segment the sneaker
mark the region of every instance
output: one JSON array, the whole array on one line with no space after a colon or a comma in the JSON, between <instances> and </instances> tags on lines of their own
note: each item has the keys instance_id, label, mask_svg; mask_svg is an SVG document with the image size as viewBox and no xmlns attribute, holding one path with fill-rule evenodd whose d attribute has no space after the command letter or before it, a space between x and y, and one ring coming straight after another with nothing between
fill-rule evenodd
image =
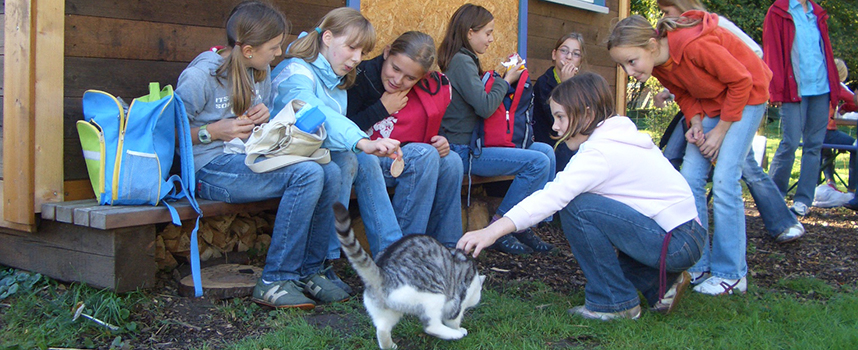
<instances>
[{"instance_id":1,"label":"sneaker","mask_svg":"<svg viewBox=\"0 0 858 350\"><path fill-rule=\"evenodd\" d=\"M651 311L655 311L666 315L671 313L675 308L679 301L683 296L685 291L690 284L691 280L691 276L689 272L683 271L677 278L672 285L664 295L651 309Z\"/></svg>"},{"instance_id":2,"label":"sneaker","mask_svg":"<svg viewBox=\"0 0 858 350\"><path fill-rule=\"evenodd\" d=\"M324 266L322 272L327 279L341 289L350 295L354 295L354 292L352 288L338 277L333 268L333 266L330 261L325 261Z\"/></svg>"},{"instance_id":3,"label":"sneaker","mask_svg":"<svg viewBox=\"0 0 858 350\"><path fill-rule=\"evenodd\" d=\"M710 277L710 273L709 271L705 271L703 272L691 272L689 273L691 278L690 283L693 285L697 285L701 283Z\"/></svg>"},{"instance_id":4,"label":"sneaker","mask_svg":"<svg viewBox=\"0 0 858 350\"><path fill-rule=\"evenodd\" d=\"M747 281L746 277L739 279L726 279L714 276L712 276L700 284L694 287L694 291L702 294L713 295L727 295L735 293L745 293L747 289Z\"/></svg>"},{"instance_id":5,"label":"sneaker","mask_svg":"<svg viewBox=\"0 0 858 350\"><path fill-rule=\"evenodd\" d=\"M301 279L301 281L304 285L304 291L316 300L326 303L345 301L350 298L349 294L332 282L320 271L320 272Z\"/></svg>"},{"instance_id":6,"label":"sneaker","mask_svg":"<svg viewBox=\"0 0 858 350\"><path fill-rule=\"evenodd\" d=\"M488 248L502 252L513 255L529 254L533 253L533 249L522 243L512 235L508 234L501 237L493 244Z\"/></svg>"},{"instance_id":7,"label":"sneaker","mask_svg":"<svg viewBox=\"0 0 858 350\"><path fill-rule=\"evenodd\" d=\"M829 183L820 185L816 188L812 206L823 208L830 208L842 206L852 200L855 194L843 192L837 189L835 185Z\"/></svg>"},{"instance_id":8,"label":"sneaker","mask_svg":"<svg viewBox=\"0 0 858 350\"><path fill-rule=\"evenodd\" d=\"M307 298L293 280L277 281L266 284L260 277L253 291L251 300L262 305L274 308L297 308L305 310L310 310L314 308L316 304L313 300Z\"/></svg>"},{"instance_id":9,"label":"sneaker","mask_svg":"<svg viewBox=\"0 0 858 350\"><path fill-rule=\"evenodd\" d=\"M794 241L800 238L806 232L803 226L800 222L790 227L784 231L775 238L775 242L780 243L786 243Z\"/></svg>"},{"instance_id":10,"label":"sneaker","mask_svg":"<svg viewBox=\"0 0 858 350\"><path fill-rule=\"evenodd\" d=\"M629 309L611 313L591 311L582 305L574 307L568 310L568 313L574 316L579 316L588 319L607 321L623 318L628 319L638 319L642 310L639 305Z\"/></svg>"},{"instance_id":11,"label":"sneaker","mask_svg":"<svg viewBox=\"0 0 858 350\"><path fill-rule=\"evenodd\" d=\"M807 205L801 202L794 202L793 206L789 209L798 216L803 216L807 215L808 209Z\"/></svg>"},{"instance_id":12,"label":"sneaker","mask_svg":"<svg viewBox=\"0 0 858 350\"><path fill-rule=\"evenodd\" d=\"M858 211L858 196L857 196L847 203L842 206L844 207L853 210Z\"/></svg>"},{"instance_id":13,"label":"sneaker","mask_svg":"<svg viewBox=\"0 0 858 350\"><path fill-rule=\"evenodd\" d=\"M529 228L519 232L514 232L512 235L520 242L533 249L534 252L538 253L542 253L550 251L555 248L554 246L541 240L538 236L536 236L530 228Z\"/></svg>"}]
</instances>

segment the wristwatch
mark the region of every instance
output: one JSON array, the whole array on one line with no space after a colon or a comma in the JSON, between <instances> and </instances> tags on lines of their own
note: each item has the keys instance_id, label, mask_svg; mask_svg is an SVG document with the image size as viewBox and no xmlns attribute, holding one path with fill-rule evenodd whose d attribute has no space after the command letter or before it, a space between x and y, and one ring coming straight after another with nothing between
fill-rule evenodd
<instances>
[{"instance_id":1,"label":"wristwatch","mask_svg":"<svg viewBox=\"0 0 858 350\"><path fill-rule=\"evenodd\" d=\"M198 135L199 141L203 144L208 144L212 142L211 134L210 133L207 129L208 125L204 125L199 128Z\"/></svg>"}]
</instances>

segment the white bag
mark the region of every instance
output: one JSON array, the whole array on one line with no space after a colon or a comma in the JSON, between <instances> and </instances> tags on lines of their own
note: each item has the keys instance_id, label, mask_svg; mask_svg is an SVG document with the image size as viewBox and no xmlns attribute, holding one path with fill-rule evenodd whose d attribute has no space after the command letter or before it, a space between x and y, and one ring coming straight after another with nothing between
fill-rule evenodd
<instances>
[{"instance_id":1,"label":"white bag","mask_svg":"<svg viewBox=\"0 0 858 350\"><path fill-rule=\"evenodd\" d=\"M327 135L323 124L314 134L307 133L295 127L296 118L295 114L307 103L299 100L292 100L273 118L268 122L255 127L251 135L245 143L246 158L245 163L251 170L257 173L267 172L300 162L311 160L321 164L325 164L331 161L329 150L320 147ZM261 156L268 158L261 161L255 161Z\"/></svg>"}]
</instances>

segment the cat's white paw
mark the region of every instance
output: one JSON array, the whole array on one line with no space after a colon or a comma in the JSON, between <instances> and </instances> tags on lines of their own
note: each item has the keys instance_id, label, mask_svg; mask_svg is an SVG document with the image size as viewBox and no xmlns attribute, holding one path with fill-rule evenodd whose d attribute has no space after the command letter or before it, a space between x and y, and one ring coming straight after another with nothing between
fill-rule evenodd
<instances>
[{"instance_id":1,"label":"cat's white paw","mask_svg":"<svg viewBox=\"0 0 858 350\"><path fill-rule=\"evenodd\" d=\"M458 328L459 331L463 333L463 337L468 335L468 330L462 327Z\"/></svg>"},{"instance_id":2,"label":"cat's white paw","mask_svg":"<svg viewBox=\"0 0 858 350\"><path fill-rule=\"evenodd\" d=\"M437 327L427 328L425 331L426 333L441 339L448 340L458 340L467 335L467 330L462 328L458 329L449 328L449 327L444 326L442 327Z\"/></svg>"}]
</instances>

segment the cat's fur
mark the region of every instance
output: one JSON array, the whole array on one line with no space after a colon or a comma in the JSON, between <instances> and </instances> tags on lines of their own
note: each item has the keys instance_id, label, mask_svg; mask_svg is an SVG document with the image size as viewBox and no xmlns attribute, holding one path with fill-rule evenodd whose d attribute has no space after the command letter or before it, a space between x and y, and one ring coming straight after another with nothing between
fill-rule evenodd
<instances>
[{"instance_id":1,"label":"cat's fur","mask_svg":"<svg viewBox=\"0 0 858 350\"><path fill-rule=\"evenodd\" d=\"M365 284L363 298L365 306L377 330L377 338L380 348L388 349L397 347L391 339L391 331L403 314L417 315L422 322L426 333L442 339L451 340L463 338L469 332L459 326L465 310L478 304L481 297L481 289L485 276L479 275L476 263L460 250L447 248L435 239L426 235L410 235L402 238L380 253L375 261L364 251L354 236L348 211L341 203L335 203L334 208L338 237L349 260Z\"/></svg>"}]
</instances>

